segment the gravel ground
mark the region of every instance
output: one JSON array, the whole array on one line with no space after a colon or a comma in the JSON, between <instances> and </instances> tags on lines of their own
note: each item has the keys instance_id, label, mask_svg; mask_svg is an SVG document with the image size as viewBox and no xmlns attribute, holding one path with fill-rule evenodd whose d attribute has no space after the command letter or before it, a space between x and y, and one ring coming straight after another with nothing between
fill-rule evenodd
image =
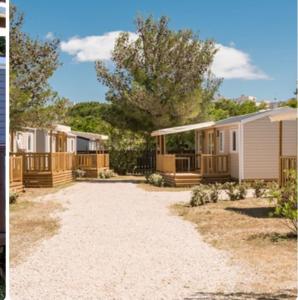
<instances>
[{"instance_id":1,"label":"gravel ground","mask_svg":"<svg viewBox=\"0 0 298 300\"><path fill-rule=\"evenodd\" d=\"M10 274L10 293L13 300L56 299L132 299L136 300L145 299L151 300L172 299L209 299L202 296L196 298L191 296L198 294L229 293L249 288L250 282L257 277L247 266L231 265L230 259L227 253L214 248L204 242L192 224L172 215L168 207L173 203L189 200L190 192L147 192L130 183L93 183L82 182L44 197L48 200L60 200L66 209L58 214L62 222L59 234L43 242L25 262L11 269Z\"/></svg>"}]
</instances>

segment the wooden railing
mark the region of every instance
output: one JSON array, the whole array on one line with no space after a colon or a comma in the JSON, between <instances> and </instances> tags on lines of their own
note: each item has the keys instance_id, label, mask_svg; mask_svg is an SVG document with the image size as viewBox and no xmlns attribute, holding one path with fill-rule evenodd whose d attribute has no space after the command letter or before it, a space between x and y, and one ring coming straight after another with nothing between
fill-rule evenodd
<instances>
[{"instance_id":1,"label":"wooden railing","mask_svg":"<svg viewBox=\"0 0 298 300\"><path fill-rule=\"evenodd\" d=\"M280 159L280 185L284 186L288 179L290 169L291 170L297 170L297 157L295 156L281 156Z\"/></svg>"},{"instance_id":2,"label":"wooden railing","mask_svg":"<svg viewBox=\"0 0 298 300\"><path fill-rule=\"evenodd\" d=\"M219 155L205 154L201 154L201 164L200 168L202 176L206 176L207 177L212 176L225 175L229 175L229 156L227 155Z\"/></svg>"},{"instance_id":3,"label":"wooden railing","mask_svg":"<svg viewBox=\"0 0 298 300\"><path fill-rule=\"evenodd\" d=\"M20 156L13 155L9 157L9 179L10 183L15 182L22 182L23 180L23 158L24 157Z\"/></svg>"},{"instance_id":4,"label":"wooden railing","mask_svg":"<svg viewBox=\"0 0 298 300\"><path fill-rule=\"evenodd\" d=\"M176 173L176 164L175 155L173 154L157 154L156 159L156 170L160 172L167 173Z\"/></svg>"},{"instance_id":5,"label":"wooden railing","mask_svg":"<svg viewBox=\"0 0 298 300\"><path fill-rule=\"evenodd\" d=\"M109 168L109 154L79 154L75 156L75 167L77 168L84 169L88 169L97 168L95 169L104 168Z\"/></svg>"},{"instance_id":6,"label":"wooden railing","mask_svg":"<svg viewBox=\"0 0 298 300\"><path fill-rule=\"evenodd\" d=\"M57 172L61 171L72 170L74 167L73 158L74 160L74 154L70 153L60 152L55 153L25 153L21 156L23 156L23 163L24 173L48 172Z\"/></svg>"}]
</instances>

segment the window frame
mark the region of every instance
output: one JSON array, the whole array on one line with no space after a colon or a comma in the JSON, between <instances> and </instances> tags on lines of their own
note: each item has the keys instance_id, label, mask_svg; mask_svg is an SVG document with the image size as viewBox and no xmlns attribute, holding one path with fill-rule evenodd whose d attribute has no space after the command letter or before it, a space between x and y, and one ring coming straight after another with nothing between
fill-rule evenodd
<instances>
[{"instance_id":1,"label":"window frame","mask_svg":"<svg viewBox=\"0 0 298 300\"><path fill-rule=\"evenodd\" d=\"M230 152L233 153L238 153L239 143L239 138L238 129L231 129L230 132ZM235 134L235 150L233 149L234 143L234 139L233 141L234 136L234 132Z\"/></svg>"},{"instance_id":2,"label":"window frame","mask_svg":"<svg viewBox=\"0 0 298 300\"><path fill-rule=\"evenodd\" d=\"M224 130L219 130L219 145L218 149L220 153L224 153L225 145L225 137ZM222 144L221 142L222 140Z\"/></svg>"}]
</instances>

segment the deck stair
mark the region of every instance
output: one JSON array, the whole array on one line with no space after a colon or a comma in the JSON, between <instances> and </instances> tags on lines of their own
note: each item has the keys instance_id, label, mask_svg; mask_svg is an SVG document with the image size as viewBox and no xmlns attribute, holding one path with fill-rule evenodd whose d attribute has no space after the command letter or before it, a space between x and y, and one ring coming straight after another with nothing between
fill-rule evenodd
<instances>
[{"instance_id":1,"label":"deck stair","mask_svg":"<svg viewBox=\"0 0 298 300\"><path fill-rule=\"evenodd\" d=\"M177 174L169 173L162 173L163 176L167 185L179 187L184 187L197 185L201 182L202 178L200 174L196 173L175 173Z\"/></svg>"}]
</instances>

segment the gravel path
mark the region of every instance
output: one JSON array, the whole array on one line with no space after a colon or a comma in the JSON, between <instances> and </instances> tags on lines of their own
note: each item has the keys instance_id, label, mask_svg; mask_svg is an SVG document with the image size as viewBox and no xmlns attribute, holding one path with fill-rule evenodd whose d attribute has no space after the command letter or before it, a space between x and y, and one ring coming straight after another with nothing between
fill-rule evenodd
<instances>
[{"instance_id":1,"label":"gravel path","mask_svg":"<svg viewBox=\"0 0 298 300\"><path fill-rule=\"evenodd\" d=\"M248 285L254 275L246 267L231 265L227 253L217 250L204 242L192 224L172 215L168 207L173 203L189 200L189 192L147 192L130 183L91 183L82 182L45 197L48 199L58 200L62 202L66 210L59 213L61 220L61 226L59 234L43 242L25 262L10 270L11 291L11 300L58 299L132 299L137 300L146 299L150 300L173 299L209 299L190 297L198 293L231 292Z\"/></svg>"}]
</instances>

